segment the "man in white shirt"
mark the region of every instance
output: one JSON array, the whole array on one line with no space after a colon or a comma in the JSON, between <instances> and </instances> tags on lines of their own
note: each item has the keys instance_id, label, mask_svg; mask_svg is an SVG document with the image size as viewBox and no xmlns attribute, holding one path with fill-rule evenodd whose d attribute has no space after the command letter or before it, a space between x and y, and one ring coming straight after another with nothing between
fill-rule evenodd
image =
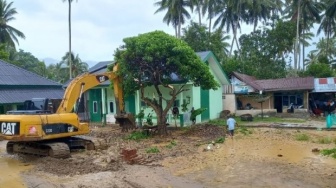
<instances>
[{"instance_id":1,"label":"man in white shirt","mask_svg":"<svg viewBox=\"0 0 336 188\"><path fill-rule=\"evenodd\" d=\"M232 139L233 139L235 126L237 125L237 123L233 117L232 116L231 114L227 120L227 122L228 132L231 138Z\"/></svg>"}]
</instances>

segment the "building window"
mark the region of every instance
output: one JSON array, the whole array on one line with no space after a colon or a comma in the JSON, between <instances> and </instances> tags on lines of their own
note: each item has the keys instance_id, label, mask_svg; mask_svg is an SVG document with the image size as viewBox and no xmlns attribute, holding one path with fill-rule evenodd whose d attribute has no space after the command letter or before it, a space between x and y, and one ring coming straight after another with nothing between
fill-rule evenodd
<instances>
[{"instance_id":1,"label":"building window","mask_svg":"<svg viewBox=\"0 0 336 188\"><path fill-rule=\"evenodd\" d=\"M112 113L114 112L114 103L113 102L109 102L109 112Z\"/></svg>"},{"instance_id":2,"label":"building window","mask_svg":"<svg viewBox=\"0 0 336 188\"><path fill-rule=\"evenodd\" d=\"M175 100L174 103L173 107L174 106L175 106L179 107L180 105L180 101L179 100Z\"/></svg>"},{"instance_id":3,"label":"building window","mask_svg":"<svg viewBox=\"0 0 336 188\"><path fill-rule=\"evenodd\" d=\"M98 108L97 101L93 101L93 113L98 113Z\"/></svg>"}]
</instances>

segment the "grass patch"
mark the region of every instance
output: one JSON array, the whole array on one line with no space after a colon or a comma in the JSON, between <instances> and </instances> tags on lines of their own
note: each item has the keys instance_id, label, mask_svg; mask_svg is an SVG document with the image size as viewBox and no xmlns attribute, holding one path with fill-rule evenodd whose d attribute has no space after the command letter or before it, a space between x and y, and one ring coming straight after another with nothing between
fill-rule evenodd
<instances>
[{"instance_id":1,"label":"grass patch","mask_svg":"<svg viewBox=\"0 0 336 188\"><path fill-rule=\"evenodd\" d=\"M299 134L295 135L295 139L299 141L307 141L311 138L306 134L302 133L303 134Z\"/></svg>"},{"instance_id":2,"label":"grass patch","mask_svg":"<svg viewBox=\"0 0 336 188\"><path fill-rule=\"evenodd\" d=\"M220 137L216 139L215 142L216 143L224 143L225 141L225 137Z\"/></svg>"},{"instance_id":3,"label":"grass patch","mask_svg":"<svg viewBox=\"0 0 336 188\"><path fill-rule=\"evenodd\" d=\"M318 141L319 144L328 144L332 143L332 139L329 137L322 137L324 138L319 138Z\"/></svg>"},{"instance_id":4,"label":"grass patch","mask_svg":"<svg viewBox=\"0 0 336 188\"><path fill-rule=\"evenodd\" d=\"M252 131L251 130L246 128L246 127L242 125L238 127L238 132L244 134L242 135L247 135L252 134Z\"/></svg>"},{"instance_id":5,"label":"grass patch","mask_svg":"<svg viewBox=\"0 0 336 188\"><path fill-rule=\"evenodd\" d=\"M159 153L160 152L158 148L156 147L150 147L152 148L148 148L146 151L146 153Z\"/></svg>"},{"instance_id":6,"label":"grass patch","mask_svg":"<svg viewBox=\"0 0 336 188\"><path fill-rule=\"evenodd\" d=\"M126 137L126 139L131 140L137 141L149 138L149 137L146 133L141 131L142 132L137 131L136 132L132 132L131 134Z\"/></svg>"},{"instance_id":7,"label":"grass patch","mask_svg":"<svg viewBox=\"0 0 336 188\"><path fill-rule=\"evenodd\" d=\"M171 143L166 146L168 149L172 149L173 147L177 145L176 141L174 140L170 142Z\"/></svg>"},{"instance_id":8,"label":"grass patch","mask_svg":"<svg viewBox=\"0 0 336 188\"><path fill-rule=\"evenodd\" d=\"M321 154L325 156L330 156L336 159L336 148L332 148L334 149L324 149L320 151Z\"/></svg>"},{"instance_id":9,"label":"grass patch","mask_svg":"<svg viewBox=\"0 0 336 188\"><path fill-rule=\"evenodd\" d=\"M210 120L209 123L214 125L221 126L226 126L226 120L224 119L213 119L215 120Z\"/></svg>"}]
</instances>

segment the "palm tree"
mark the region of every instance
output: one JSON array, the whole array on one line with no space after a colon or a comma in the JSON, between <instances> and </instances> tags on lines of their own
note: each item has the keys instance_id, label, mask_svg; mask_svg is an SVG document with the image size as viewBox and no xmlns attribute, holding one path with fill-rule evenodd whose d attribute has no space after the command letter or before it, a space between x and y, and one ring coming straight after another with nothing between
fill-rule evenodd
<instances>
[{"instance_id":1,"label":"palm tree","mask_svg":"<svg viewBox=\"0 0 336 188\"><path fill-rule=\"evenodd\" d=\"M75 77L85 72L87 72L88 68L88 64L84 62L80 59L78 53L75 57L73 53L72 52L70 56L69 54L71 53L67 52L62 58L61 64L67 64L69 69L71 70L71 74ZM70 65L68 60L71 59L72 64Z\"/></svg>"},{"instance_id":2,"label":"palm tree","mask_svg":"<svg viewBox=\"0 0 336 188\"><path fill-rule=\"evenodd\" d=\"M227 1L225 0L221 0L216 9L216 13L218 16L216 20L215 19L214 27L219 26L220 29L224 29L225 26L226 28L225 30L228 34L232 28L233 33L233 37L229 54L230 56L232 53L234 42L236 42L237 48L239 52L239 46L237 38L237 34L238 30L240 30L241 26L240 24L240 20L242 20L241 7L238 1L234 0Z\"/></svg>"},{"instance_id":3,"label":"palm tree","mask_svg":"<svg viewBox=\"0 0 336 188\"><path fill-rule=\"evenodd\" d=\"M323 15L322 16L322 20L317 32L318 35L323 31L327 38L327 48L329 48L329 42L331 38L333 35L336 36L336 1L332 0L327 0L324 2L324 6L325 10Z\"/></svg>"},{"instance_id":4,"label":"palm tree","mask_svg":"<svg viewBox=\"0 0 336 188\"><path fill-rule=\"evenodd\" d=\"M69 52L70 54L72 50L71 49L71 3L74 1L72 0L63 0L61 1L65 2L67 1L68 3L68 16L69 32ZM71 59L68 59L70 67L69 74L69 78L72 79L72 73L71 66L72 68L71 63L72 65Z\"/></svg>"},{"instance_id":5,"label":"palm tree","mask_svg":"<svg viewBox=\"0 0 336 188\"><path fill-rule=\"evenodd\" d=\"M190 0L160 0L162 1L155 2L154 5L160 7L156 10L155 14L156 13L167 10L167 12L164 17L163 20L165 22L169 25L169 23L172 23L175 29L176 33L176 37L179 38L181 37L181 27L186 21L186 19L190 19L190 15L186 8L186 7L191 8L192 8L192 4L191 4Z\"/></svg>"},{"instance_id":6,"label":"palm tree","mask_svg":"<svg viewBox=\"0 0 336 188\"><path fill-rule=\"evenodd\" d=\"M299 64L300 64L298 57L299 53L298 49L299 47L299 43L300 35L304 34L305 32L310 30L310 29L313 25L313 23L318 23L321 19L320 14L322 10L323 6L323 5L320 1L312 0L286 0L286 3L290 5L286 7L285 11L292 20L296 20L297 26L297 33L295 47L294 52L295 50L294 59L294 65L295 69L297 69ZM303 48L304 50L304 45Z\"/></svg>"},{"instance_id":7,"label":"palm tree","mask_svg":"<svg viewBox=\"0 0 336 188\"><path fill-rule=\"evenodd\" d=\"M202 25L202 8L204 4L204 0L190 0L191 4L191 9L193 10L195 9L198 14L199 20L199 25Z\"/></svg>"},{"instance_id":8,"label":"palm tree","mask_svg":"<svg viewBox=\"0 0 336 188\"><path fill-rule=\"evenodd\" d=\"M281 0L253 0L251 1L246 1L247 5L246 6L247 10L242 12L247 15L243 15L245 19L248 24L253 24L253 31L255 31L259 21L263 21L265 22L270 19L272 15L276 15L280 13L282 8L283 4Z\"/></svg>"},{"instance_id":9,"label":"palm tree","mask_svg":"<svg viewBox=\"0 0 336 188\"><path fill-rule=\"evenodd\" d=\"M208 30L209 28L209 32L211 35L212 24L212 20L216 15L216 9L218 5L219 1L217 0L204 0L204 4L202 8L202 13L203 15L207 14L207 18L209 21Z\"/></svg>"},{"instance_id":10,"label":"palm tree","mask_svg":"<svg viewBox=\"0 0 336 188\"><path fill-rule=\"evenodd\" d=\"M14 15L18 13L17 12L15 8L12 8L13 2L10 2L8 5L6 1L7 0L0 0L0 13L1 17L0 28L0 43L4 43L11 47L15 49L15 43L19 44L17 36L18 37L24 39L25 39L25 35L20 31L9 25L7 23L11 21L16 19L15 18Z\"/></svg>"}]
</instances>

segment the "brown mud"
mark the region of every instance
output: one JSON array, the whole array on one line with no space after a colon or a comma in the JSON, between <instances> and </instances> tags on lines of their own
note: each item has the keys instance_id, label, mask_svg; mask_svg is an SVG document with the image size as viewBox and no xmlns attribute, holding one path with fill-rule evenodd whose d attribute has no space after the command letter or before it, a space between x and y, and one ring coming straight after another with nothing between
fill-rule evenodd
<instances>
[{"instance_id":1,"label":"brown mud","mask_svg":"<svg viewBox=\"0 0 336 188\"><path fill-rule=\"evenodd\" d=\"M79 150L73 153L71 158L65 159L56 159L47 157L41 158L33 156L9 156L4 152L5 141L0 141L0 150L1 154L0 163L1 170L0 175L0 185L16 185L13 187L34 187L38 188L51 187L59 188L96 187L192 187L332 187L336 185L336 159L320 155L316 150L336 148L336 131L289 129L265 128L257 128L237 129L234 139L226 138L224 143L210 144L225 136L223 127L208 125L195 126L190 130L178 130L172 129L167 137L154 136L154 138L138 141L122 139L130 133L121 133L118 127L93 128L90 135L105 139L109 144L108 150L88 151ZM307 135L310 139L306 141L299 141L295 138L298 134ZM326 144L320 142L324 139L332 141ZM149 151L157 151L157 153L149 153ZM8 170L3 171L7 164Z\"/></svg>"}]
</instances>

